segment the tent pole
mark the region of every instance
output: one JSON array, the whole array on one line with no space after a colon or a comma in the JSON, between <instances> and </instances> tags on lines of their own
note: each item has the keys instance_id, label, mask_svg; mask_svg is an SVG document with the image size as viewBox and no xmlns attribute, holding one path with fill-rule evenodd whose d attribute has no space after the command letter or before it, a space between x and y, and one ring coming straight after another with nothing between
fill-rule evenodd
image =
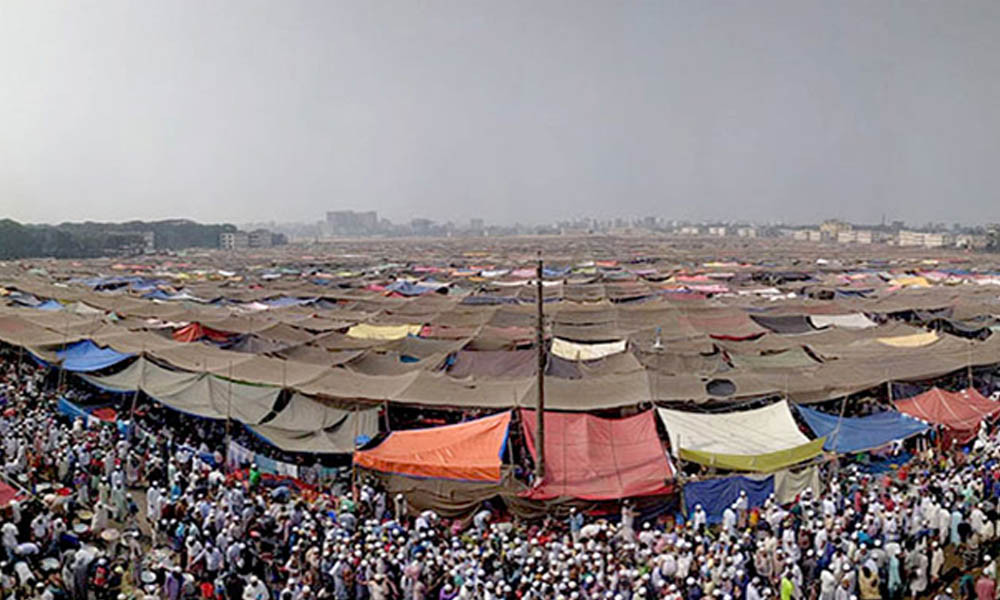
<instances>
[{"instance_id":1,"label":"tent pole","mask_svg":"<svg viewBox=\"0 0 1000 600\"><path fill-rule=\"evenodd\" d=\"M62 361L60 361L59 370L57 390L59 396L62 396L64 392L63 387L65 380L65 369L63 368ZM69 328L70 324L69 314L67 311L66 316L66 321L64 333L64 337L62 349L65 353L68 343Z\"/></svg>"},{"instance_id":2,"label":"tent pole","mask_svg":"<svg viewBox=\"0 0 1000 600\"><path fill-rule=\"evenodd\" d=\"M968 377L968 388L971 389L974 387L973 373L972 360L972 346L973 342L970 340L968 348L967 379Z\"/></svg>"},{"instance_id":3,"label":"tent pole","mask_svg":"<svg viewBox=\"0 0 1000 600\"><path fill-rule=\"evenodd\" d=\"M143 341L142 352L138 360L140 361L140 371L136 389L133 395L130 411L130 415L129 424L130 424L129 439L134 439L136 427L135 420L135 415L137 400L140 391L143 386L144 381L145 363L145 340Z\"/></svg>"},{"instance_id":4,"label":"tent pole","mask_svg":"<svg viewBox=\"0 0 1000 600\"><path fill-rule=\"evenodd\" d=\"M353 431L351 443L353 451L352 452L351 477L351 487L352 497L355 503L358 501L357 475L356 462L354 455L354 450L356 452L358 432L358 422L356 412L357 406L352 404L351 411L352 429Z\"/></svg>"},{"instance_id":5,"label":"tent pole","mask_svg":"<svg viewBox=\"0 0 1000 600\"><path fill-rule=\"evenodd\" d=\"M233 382L233 363L230 359L228 374L229 375L228 382L227 404L226 423L225 446L225 450L228 456L231 439L231 411Z\"/></svg>"},{"instance_id":6,"label":"tent pole","mask_svg":"<svg viewBox=\"0 0 1000 600\"><path fill-rule=\"evenodd\" d=\"M545 427L544 416L545 410L544 375L546 364L546 352L544 342L543 280L543 263L540 249L537 253L536 284L536 302L537 312L536 335L537 359L537 396L535 445L537 457L535 467L535 485L540 484L545 475Z\"/></svg>"}]
</instances>

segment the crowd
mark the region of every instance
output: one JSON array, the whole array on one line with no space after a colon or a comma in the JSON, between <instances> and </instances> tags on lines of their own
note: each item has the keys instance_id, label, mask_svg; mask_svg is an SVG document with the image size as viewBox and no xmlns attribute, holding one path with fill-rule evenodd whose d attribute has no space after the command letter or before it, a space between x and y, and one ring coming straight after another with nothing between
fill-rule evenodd
<instances>
[{"instance_id":1,"label":"crowd","mask_svg":"<svg viewBox=\"0 0 1000 600\"><path fill-rule=\"evenodd\" d=\"M401 496L390 496L371 481L362 481L342 494L266 478L253 465L234 471L225 467L217 430L190 428L176 435L171 428L129 435L112 426L91 428L56 411L56 392L38 366L6 360L0 379L0 442L5 480L24 487L24 494L2 510L0 580L3 598L75 599L166 598L391 600L513 599L636 600L768 599L870 600L915 597L996 599L1000 482L1000 437L985 427L970 449L941 454L929 449L898 470L874 477L848 466L831 470L824 490L805 490L793 504L752 507L743 495L723 513L721 523L713 524L701 506L683 517L663 516L645 519L626 501L614 518L589 516L573 508L529 523L484 506L468 521L451 522L430 511L412 511Z\"/></svg>"}]
</instances>

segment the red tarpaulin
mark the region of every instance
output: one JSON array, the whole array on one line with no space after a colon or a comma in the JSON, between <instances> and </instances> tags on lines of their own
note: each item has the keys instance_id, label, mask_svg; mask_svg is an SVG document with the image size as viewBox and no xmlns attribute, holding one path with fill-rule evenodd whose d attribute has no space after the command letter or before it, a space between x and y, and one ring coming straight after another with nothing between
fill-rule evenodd
<instances>
[{"instance_id":1,"label":"red tarpaulin","mask_svg":"<svg viewBox=\"0 0 1000 600\"><path fill-rule=\"evenodd\" d=\"M373 449L355 452L354 461L356 465L379 471L419 477L473 481L500 481L502 457L506 445L512 412L507 412L463 423L425 429L406 430L393 432L378 446Z\"/></svg>"},{"instance_id":2,"label":"red tarpaulin","mask_svg":"<svg viewBox=\"0 0 1000 600\"><path fill-rule=\"evenodd\" d=\"M175 341L188 343L197 341L203 338L207 338L214 342L226 342L231 336L227 333L202 326L200 323L194 322L173 332L173 338Z\"/></svg>"},{"instance_id":3,"label":"red tarpaulin","mask_svg":"<svg viewBox=\"0 0 1000 600\"><path fill-rule=\"evenodd\" d=\"M607 500L638 496L669 493L674 474L658 436L653 410L623 419L605 419L584 413L545 412L545 462L546 468L544 480L524 494L531 498L541 500L563 497L571 497L589 500ZM529 451L536 457L534 441L536 422L535 411L521 410L521 419Z\"/></svg>"},{"instance_id":4,"label":"red tarpaulin","mask_svg":"<svg viewBox=\"0 0 1000 600\"><path fill-rule=\"evenodd\" d=\"M4 482L0 481L0 507L6 507L10 501L20 497L20 493L16 489Z\"/></svg>"},{"instance_id":5,"label":"red tarpaulin","mask_svg":"<svg viewBox=\"0 0 1000 600\"><path fill-rule=\"evenodd\" d=\"M936 387L915 397L896 401L895 405L900 412L933 424L942 425L956 432L955 439L963 444L976 435L979 426L983 419L1000 413L1000 403L994 402L986 398L975 389L971 388L957 392L950 392Z\"/></svg>"}]
</instances>

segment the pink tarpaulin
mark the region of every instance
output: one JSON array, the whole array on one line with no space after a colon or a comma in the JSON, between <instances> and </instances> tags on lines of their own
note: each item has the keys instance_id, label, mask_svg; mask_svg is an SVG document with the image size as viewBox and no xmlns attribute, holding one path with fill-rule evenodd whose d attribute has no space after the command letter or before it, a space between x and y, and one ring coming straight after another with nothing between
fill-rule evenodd
<instances>
[{"instance_id":1,"label":"pink tarpaulin","mask_svg":"<svg viewBox=\"0 0 1000 600\"><path fill-rule=\"evenodd\" d=\"M936 387L920 395L895 402L897 409L901 412L930 423L944 426L954 431L956 440L963 443L972 438L983 420L1000 413L1000 403L994 402L986 398L975 389L971 388L957 392L950 392Z\"/></svg>"},{"instance_id":2,"label":"pink tarpaulin","mask_svg":"<svg viewBox=\"0 0 1000 600\"><path fill-rule=\"evenodd\" d=\"M546 470L544 480L524 494L531 498L541 500L563 497L571 497L590 500L605 500L670 493L674 473L658 437L653 411L646 412L623 419L606 419L583 413L567 413L545 412L545 448ZM529 450L535 457L534 435L536 427L535 410L521 410L521 419Z\"/></svg>"}]
</instances>

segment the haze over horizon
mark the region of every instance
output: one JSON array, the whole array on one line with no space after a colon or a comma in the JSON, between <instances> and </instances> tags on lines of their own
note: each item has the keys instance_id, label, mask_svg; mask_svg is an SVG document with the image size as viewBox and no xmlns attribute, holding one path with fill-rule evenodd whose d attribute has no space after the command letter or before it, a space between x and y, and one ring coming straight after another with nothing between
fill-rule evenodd
<instances>
[{"instance_id":1,"label":"haze over horizon","mask_svg":"<svg viewBox=\"0 0 1000 600\"><path fill-rule=\"evenodd\" d=\"M669 218L809 222L835 217L860 222L891 220L983 223L1000 220L1000 3L987 1L914 3L897 1L631 2L397 2L243 1L134 3L9 0L0 6L0 216L28 222L186 218L209 222L316 221L329 209L374 210L398 223L417 216L461 222L477 216L493 223L536 223L576 217L661 216Z\"/></svg>"}]
</instances>

